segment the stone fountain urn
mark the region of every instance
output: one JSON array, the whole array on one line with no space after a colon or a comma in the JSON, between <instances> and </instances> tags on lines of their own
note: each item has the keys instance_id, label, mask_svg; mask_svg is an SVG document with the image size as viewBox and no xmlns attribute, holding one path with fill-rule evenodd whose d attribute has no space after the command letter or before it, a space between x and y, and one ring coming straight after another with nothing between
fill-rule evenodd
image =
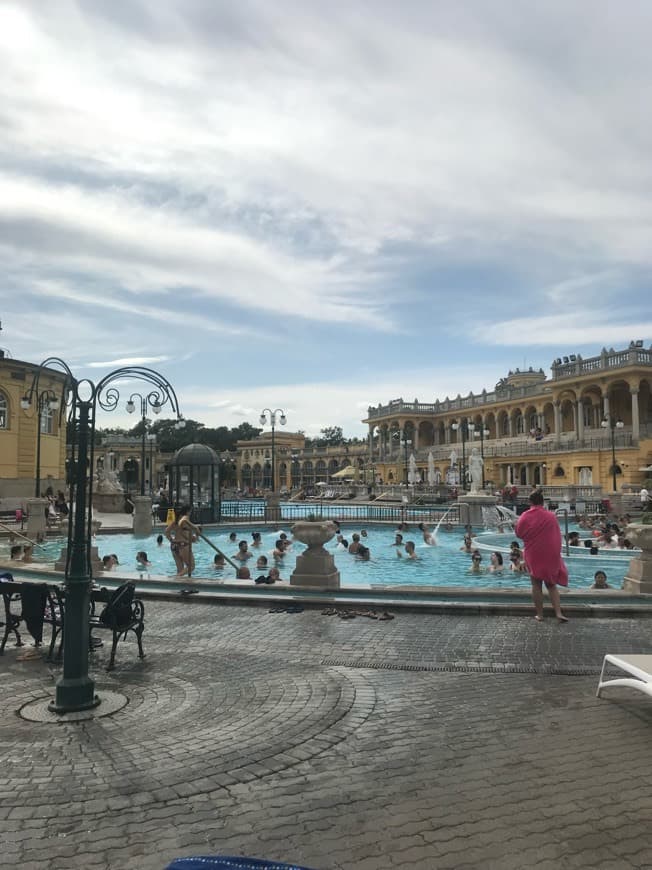
<instances>
[{"instance_id":1,"label":"stone fountain urn","mask_svg":"<svg viewBox=\"0 0 652 870\"><path fill-rule=\"evenodd\" d=\"M623 589L633 593L652 594L652 524L634 523L627 526L626 531L626 536L636 547L640 547L641 551L640 555L632 559L623 582Z\"/></svg>"},{"instance_id":2,"label":"stone fountain urn","mask_svg":"<svg viewBox=\"0 0 652 870\"><path fill-rule=\"evenodd\" d=\"M296 522L292 527L291 531L294 538L305 544L307 548L302 554L297 557L295 569L290 579L290 585L305 586L315 588L340 589L340 575L336 567L332 554L325 550L323 545L334 537L336 530L335 524L331 521L313 521L308 520Z\"/></svg>"}]
</instances>

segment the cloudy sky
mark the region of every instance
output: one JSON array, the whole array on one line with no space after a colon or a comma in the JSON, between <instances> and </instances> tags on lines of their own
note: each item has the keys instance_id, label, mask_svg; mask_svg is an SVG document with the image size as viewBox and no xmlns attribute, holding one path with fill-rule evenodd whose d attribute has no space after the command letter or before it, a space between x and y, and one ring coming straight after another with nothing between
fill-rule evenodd
<instances>
[{"instance_id":1,"label":"cloudy sky","mask_svg":"<svg viewBox=\"0 0 652 870\"><path fill-rule=\"evenodd\" d=\"M213 425L255 424L262 407L284 408L290 429L312 433L336 423L349 435L362 434L366 406L398 397L427 401L490 387L512 367L530 365L548 370L553 357L573 352L588 355L652 336L652 116L649 111L652 83L652 4L646 0L404 0L47 0L0 0L0 320L0 342L14 357L37 362L51 354L64 356L77 376L96 378L128 360L152 366L172 381L186 415ZM134 422L113 414L113 424Z\"/></svg>"}]
</instances>

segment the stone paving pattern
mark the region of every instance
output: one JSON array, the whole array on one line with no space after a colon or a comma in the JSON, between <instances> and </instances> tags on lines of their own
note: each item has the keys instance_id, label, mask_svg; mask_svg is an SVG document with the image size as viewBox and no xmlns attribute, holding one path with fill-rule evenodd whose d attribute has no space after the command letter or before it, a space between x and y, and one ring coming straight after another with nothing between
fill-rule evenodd
<instances>
[{"instance_id":1,"label":"stone paving pattern","mask_svg":"<svg viewBox=\"0 0 652 870\"><path fill-rule=\"evenodd\" d=\"M604 652L652 652L652 620L580 619L560 627L552 618L539 625L529 618L397 613L394 621L341 620L310 609L298 614L269 614L266 608L188 603L146 602L145 661L139 662L133 642L119 644L116 671L105 674L106 647L91 657L98 688L127 694L130 703L115 715L82 723L36 724L15 715L21 705L50 695L60 670L41 661L21 662L11 640L0 663L0 866L36 870L162 869L176 855L239 854L296 862L320 870L396 868L638 868L652 868L652 699L627 690L610 690L607 699L595 699L597 676Z\"/></svg>"}]
</instances>

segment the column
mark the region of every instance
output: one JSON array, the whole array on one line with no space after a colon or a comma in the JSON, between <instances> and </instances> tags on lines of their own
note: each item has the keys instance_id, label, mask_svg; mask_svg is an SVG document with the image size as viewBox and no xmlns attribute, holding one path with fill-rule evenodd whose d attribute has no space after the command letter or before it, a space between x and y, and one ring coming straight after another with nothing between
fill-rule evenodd
<instances>
[{"instance_id":1,"label":"column","mask_svg":"<svg viewBox=\"0 0 652 870\"><path fill-rule=\"evenodd\" d=\"M578 398L576 405L576 433L579 440L583 440L584 436L584 429L583 408L582 401Z\"/></svg>"},{"instance_id":2,"label":"column","mask_svg":"<svg viewBox=\"0 0 652 870\"><path fill-rule=\"evenodd\" d=\"M640 432L639 425L639 412L638 397L639 389L634 387L630 388L631 398L632 428L632 438L636 443L639 439Z\"/></svg>"},{"instance_id":3,"label":"column","mask_svg":"<svg viewBox=\"0 0 652 870\"><path fill-rule=\"evenodd\" d=\"M415 455L418 450L419 446L419 436L418 425L415 425L414 429L413 448L415 452Z\"/></svg>"},{"instance_id":4,"label":"column","mask_svg":"<svg viewBox=\"0 0 652 870\"><path fill-rule=\"evenodd\" d=\"M444 429L444 444L446 445L450 444L450 426L448 422L449 421L446 421Z\"/></svg>"},{"instance_id":5,"label":"column","mask_svg":"<svg viewBox=\"0 0 652 870\"><path fill-rule=\"evenodd\" d=\"M562 425L560 403L558 400L553 402L554 428L554 440L557 444L560 440Z\"/></svg>"},{"instance_id":6,"label":"column","mask_svg":"<svg viewBox=\"0 0 652 870\"><path fill-rule=\"evenodd\" d=\"M603 417L609 418L609 398L607 394L605 394L602 401L603 407Z\"/></svg>"}]
</instances>

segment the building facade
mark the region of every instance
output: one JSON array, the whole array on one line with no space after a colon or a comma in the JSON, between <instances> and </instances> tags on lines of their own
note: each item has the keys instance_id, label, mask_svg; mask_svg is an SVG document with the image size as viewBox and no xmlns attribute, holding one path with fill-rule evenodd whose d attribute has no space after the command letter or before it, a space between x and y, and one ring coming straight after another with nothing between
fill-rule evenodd
<instances>
[{"instance_id":1,"label":"building facade","mask_svg":"<svg viewBox=\"0 0 652 870\"><path fill-rule=\"evenodd\" d=\"M355 477L361 478L370 467L367 445L306 446L304 434L276 431L274 441L274 487L275 491L309 489L320 483L329 483L336 473L351 466L356 469ZM265 432L254 439L246 441L238 441L236 445L236 465L238 486L246 491L264 491L272 488L272 441L271 432Z\"/></svg>"},{"instance_id":2,"label":"building facade","mask_svg":"<svg viewBox=\"0 0 652 870\"><path fill-rule=\"evenodd\" d=\"M50 486L54 491L65 488L66 437L65 376L61 372L50 369L41 369L37 392L31 393L33 378L40 369L36 365L10 358L3 354L0 358L0 498L21 499L36 496L37 482L40 495Z\"/></svg>"},{"instance_id":3,"label":"building facade","mask_svg":"<svg viewBox=\"0 0 652 870\"><path fill-rule=\"evenodd\" d=\"M102 435L102 445L94 448L95 474L101 470L114 473L126 493L138 494L140 490L141 470L143 459L143 441L141 436L117 435ZM145 437L144 462L145 480L145 495L158 491L159 487L166 485L168 474L167 464L172 457L172 453L162 454L158 449L156 435L147 433Z\"/></svg>"},{"instance_id":4,"label":"building facade","mask_svg":"<svg viewBox=\"0 0 652 870\"><path fill-rule=\"evenodd\" d=\"M431 403L411 402L398 399L368 409L368 453L386 484L407 482L411 466L416 465L416 476L423 481L434 475L436 483L459 484L462 476L468 476L469 455L474 448L483 456L485 483L490 486L556 484L601 485L606 492L612 490L615 475L618 490L625 484L639 485L652 458L652 348L645 348L640 340L621 351L603 349L599 355L586 359L576 354L554 360L549 379L542 370L512 371L491 390Z\"/></svg>"}]
</instances>

